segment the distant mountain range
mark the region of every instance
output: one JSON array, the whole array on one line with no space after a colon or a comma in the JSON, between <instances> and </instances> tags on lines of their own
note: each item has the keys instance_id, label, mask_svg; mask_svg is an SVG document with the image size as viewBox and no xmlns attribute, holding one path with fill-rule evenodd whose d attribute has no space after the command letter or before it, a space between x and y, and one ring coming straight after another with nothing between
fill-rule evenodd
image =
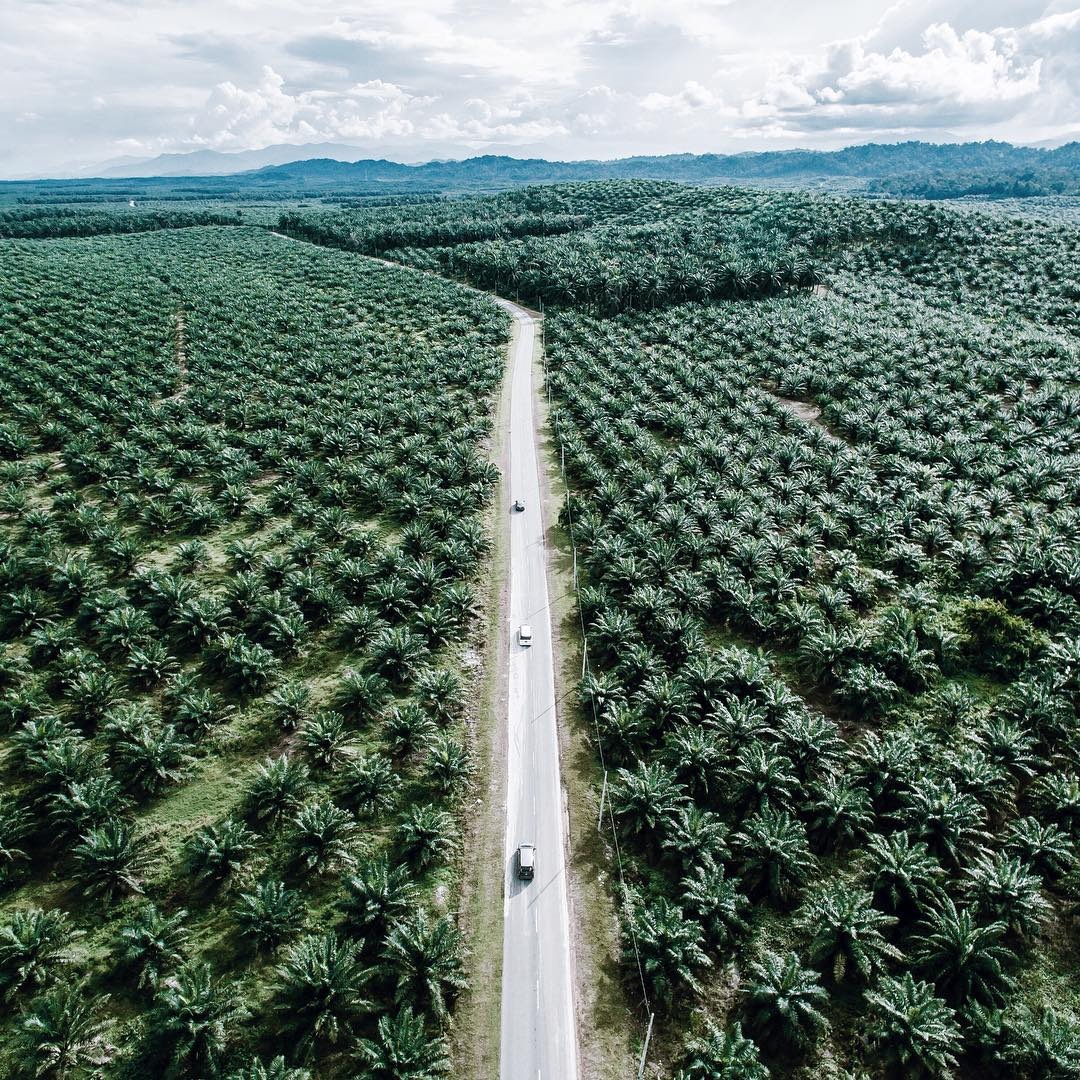
<instances>
[{"instance_id":1,"label":"distant mountain range","mask_svg":"<svg viewBox=\"0 0 1080 1080\"><path fill-rule=\"evenodd\" d=\"M342 161L354 161L362 155L364 148L335 143L319 143L303 145L278 144L255 150L228 152L208 150L164 154L148 158L120 158L81 170L82 176L106 178L154 177L180 177L226 175L290 163L298 160L327 159Z\"/></svg>"},{"instance_id":2,"label":"distant mountain range","mask_svg":"<svg viewBox=\"0 0 1080 1080\"><path fill-rule=\"evenodd\" d=\"M836 151L801 150L693 155L637 156L614 160L554 161L491 155L410 165L382 159L340 160L349 148L331 144L306 149L335 152L298 161L266 162L266 158L295 152L297 147L275 147L233 155L204 150L190 155L165 155L140 165L114 166L118 169L184 169L183 175L108 176L65 180L13 181L0 184L0 201L39 196L52 199L140 197L153 198L326 196L493 190L531 183L612 178L649 178L701 183L738 182L807 185L816 180L824 186L841 186L845 180L862 187L901 177L917 186L930 178L936 183L948 178L959 191L1023 179L1034 194L1076 190L1080 179L1080 141L1049 149L992 142L939 144L916 142L859 145ZM257 168L232 172L236 165L261 163Z\"/></svg>"}]
</instances>

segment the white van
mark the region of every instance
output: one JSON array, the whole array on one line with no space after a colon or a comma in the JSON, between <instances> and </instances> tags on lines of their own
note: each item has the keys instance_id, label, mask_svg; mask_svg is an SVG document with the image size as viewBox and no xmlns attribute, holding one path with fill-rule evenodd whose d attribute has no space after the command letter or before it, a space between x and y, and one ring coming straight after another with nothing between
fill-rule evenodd
<instances>
[{"instance_id":1,"label":"white van","mask_svg":"<svg viewBox=\"0 0 1080 1080\"><path fill-rule=\"evenodd\" d=\"M528 624L521 624L518 633L518 642L520 646L531 646L532 642L532 627Z\"/></svg>"},{"instance_id":2,"label":"white van","mask_svg":"<svg viewBox=\"0 0 1080 1080\"><path fill-rule=\"evenodd\" d=\"M522 880L533 880L535 872L535 846L529 843L524 843L518 846L516 861L518 878Z\"/></svg>"}]
</instances>

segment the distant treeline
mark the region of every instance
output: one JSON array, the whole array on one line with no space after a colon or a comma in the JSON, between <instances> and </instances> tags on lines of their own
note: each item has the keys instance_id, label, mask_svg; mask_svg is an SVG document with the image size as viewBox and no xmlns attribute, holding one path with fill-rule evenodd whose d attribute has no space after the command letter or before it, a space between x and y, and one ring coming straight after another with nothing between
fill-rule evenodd
<instances>
[{"instance_id":1,"label":"distant treeline","mask_svg":"<svg viewBox=\"0 0 1080 1080\"><path fill-rule=\"evenodd\" d=\"M1037 169L1029 168L1018 171L974 171L952 174L936 170L882 178L870 181L866 188L870 192L907 197L934 199L949 199L973 196L996 198L1017 198L1080 194L1080 177L1075 170L1062 169Z\"/></svg>"},{"instance_id":2,"label":"distant treeline","mask_svg":"<svg viewBox=\"0 0 1080 1080\"><path fill-rule=\"evenodd\" d=\"M34 239L132 233L197 226L245 224L240 210L223 210L141 209L137 207L81 208L43 206L39 207L0 210L0 238L25 238Z\"/></svg>"},{"instance_id":3,"label":"distant treeline","mask_svg":"<svg viewBox=\"0 0 1080 1080\"><path fill-rule=\"evenodd\" d=\"M564 233L586 228L592 220L584 215L525 210L508 196L470 202L452 201L409 205L398 213L393 211L345 213L335 211L315 212L286 212L281 215L279 229L286 234L322 245L374 255L396 248L422 248L537 235L543 236Z\"/></svg>"}]
</instances>

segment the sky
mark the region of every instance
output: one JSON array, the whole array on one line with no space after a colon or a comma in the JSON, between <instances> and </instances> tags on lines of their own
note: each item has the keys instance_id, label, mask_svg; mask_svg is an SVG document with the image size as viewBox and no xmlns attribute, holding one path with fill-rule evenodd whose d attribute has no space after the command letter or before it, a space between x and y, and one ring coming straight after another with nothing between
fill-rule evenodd
<instances>
[{"instance_id":1,"label":"sky","mask_svg":"<svg viewBox=\"0 0 1080 1080\"><path fill-rule=\"evenodd\" d=\"M1028 144L1080 136L1080 8L1075 0L548 0L336 0L4 0L0 7L0 176L61 175L116 159L198 150L236 151L278 144L345 143L368 155L410 162L487 153L572 159L684 152L732 152L800 147L833 148L868 141L1001 139Z\"/></svg>"}]
</instances>

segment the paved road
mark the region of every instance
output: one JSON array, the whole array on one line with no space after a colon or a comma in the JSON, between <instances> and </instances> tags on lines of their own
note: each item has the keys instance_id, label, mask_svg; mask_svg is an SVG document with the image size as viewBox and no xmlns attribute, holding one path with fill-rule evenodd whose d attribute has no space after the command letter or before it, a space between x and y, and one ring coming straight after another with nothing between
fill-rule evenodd
<instances>
[{"instance_id":1,"label":"paved road","mask_svg":"<svg viewBox=\"0 0 1080 1080\"><path fill-rule=\"evenodd\" d=\"M499 301L518 322L512 366L509 444L509 499L522 499L526 511L510 514L510 554L507 803L505 854L504 940L500 1080L577 1080L578 1068L565 859L565 827L556 722L553 663L539 475L538 437L534 423L532 375L535 323L528 314L507 301ZM536 844L536 874L531 882L517 880L514 854L522 841ZM517 627L526 622L532 626L534 644L528 648L517 645Z\"/></svg>"},{"instance_id":2,"label":"paved road","mask_svg":"<svg viewBox=\"0 0 1080 1080\"><path fill-rule=\"evenodd\" d=\"M509 502L519 497L527 507L522 514L503 508L510 516L510 550L508 708L506 827L504 850L504 947L501 1016L500 1080L579 1080L565 860L566 838L555 708L554 675L540 488L538 436L534 421L532 374L536 323L527 312L502 298L494 298L517 322L512 364L509 445ZM516 878L515 851L522 841L537 845L536 872L534 880L524 883ZM517 628L527 621L533 628L533 645L525 649L517 645ZM400 264L374 260L396 269Z\"/></svg>"}]
</instances>

